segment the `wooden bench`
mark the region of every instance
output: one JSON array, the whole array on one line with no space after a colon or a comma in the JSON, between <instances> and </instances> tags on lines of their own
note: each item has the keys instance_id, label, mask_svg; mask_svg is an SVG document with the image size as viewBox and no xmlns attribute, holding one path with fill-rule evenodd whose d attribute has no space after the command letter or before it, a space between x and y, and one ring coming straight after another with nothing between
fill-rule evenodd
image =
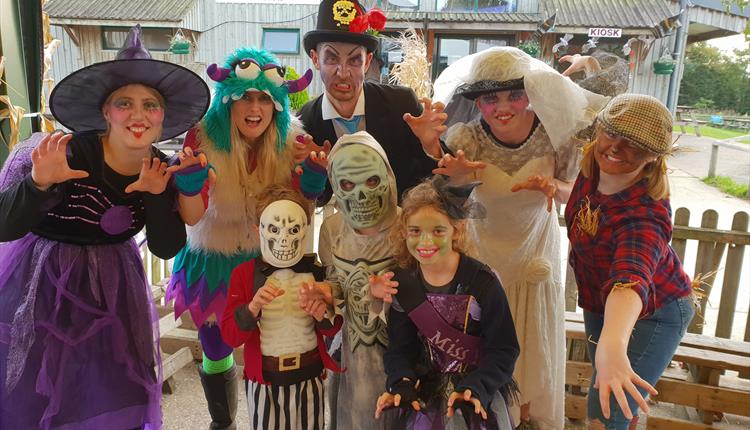
<instances>
[{"instance_id":1,"label":"wooden bench","mask_svg":"<svg viewBox=\"0 0 750 430\"><path fill-rule=\"evenodd\" d=\"M750 382L744 381L734 378L731 382L722 380L722 373L726 370L741 372L750 371L750 343L717 338L698 334L687 333L673 356L673 360L685 363L689 370L683 373L667 370L655 387L660 393L652 399L698 409L704 424L711 424L721 415L715 411L750 417ZM566 367L566 385L573 387L588 387L592 374L591 362L568 361ZM570 339L586 340L582 314L566 312L566 336ZM586 404L586 397L574 394L566 394L566 417L577 419L585 418ZM671 428L682 428L680 424L673 422ZM669 428L659 424L656 428ZM669 419L659 418L660 423Z\"/></svg>"}]
</instances>

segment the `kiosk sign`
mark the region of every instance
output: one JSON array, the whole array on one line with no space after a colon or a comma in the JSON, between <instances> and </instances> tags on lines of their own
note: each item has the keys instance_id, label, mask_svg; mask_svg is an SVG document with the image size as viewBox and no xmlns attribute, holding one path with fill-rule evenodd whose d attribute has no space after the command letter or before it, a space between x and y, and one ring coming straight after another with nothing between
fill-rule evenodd
<instances>
[{"instance_id":1,"label":"kiosk sign","mask_svg":"<svg viewBox=\"0 0 750 430\"><path fill-rule=\"evenodd\" d=\"M589 28L588 33L588 37L611 38L618 38L622 37L622 29L618 28Z\"/></svg>"}]
</instances>

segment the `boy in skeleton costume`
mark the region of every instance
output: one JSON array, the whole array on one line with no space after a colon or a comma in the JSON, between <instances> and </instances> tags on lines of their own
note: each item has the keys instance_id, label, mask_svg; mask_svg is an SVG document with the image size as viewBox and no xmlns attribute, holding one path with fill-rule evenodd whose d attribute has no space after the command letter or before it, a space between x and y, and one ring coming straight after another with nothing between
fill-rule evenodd
<instances>
[{"instance_id":1,"label":"boy in skeleton costume","mask_svg":"<svg viewBox=\"0 0 750 430\"><path fill-rule=\"evenodd\" d=\"M327 304L322 298L313 298L310 294L312 286L325 280L325 270L316 263L315 254L303 255L303 245L311 219L311 207L299 192L287 187L273 186L261 193L258 201L260 245L262 257L237 265L232 274L227 302L221 321L221 330L224 340L234 348L245 345L245 376L251 429L264 429L322 430L324 423L324 396L323 381L324 369L340 371L327 352L322 336L333 336L341 326L342 316L326 318ZM318 285L324 290L330 291L330 287Z\"/></svg>"},{"instance_id":2,"label":"boy in skeleton costume","mask_svg":"<svg viewBox=\"0 0 750 430\"><path fill-rule=\"evenodd\" d=\"M294 142L306 140L300 125L290 114L289 93L301 91L309 84L313 72L309 71L297 81L284 81L284 69L276 58L266 51L250 48L240 48L227 57L222 68L213 63L206 72L216 82L213 100L207 114L198 126L189 131L185 139L185 152L200 151L206 154L216 172L216 180L209 187L206 175L187 181L181 192L203 195L203 200L194 205L180 204L180 213L187 225L187 245L175 256L174 269L166 294L167 300L175 299L175 316L188 310L197 326L203 351L203 361L199 371L211 418L210 430L235 429L234 419L238 395L236 371L232 356L232 348L222 341L219 328L215 322L224 310L231 273L236 266L258 256L259 249L258 236L252 233L257 220L255 211L258 193L269 185L298 183L304 194L313 199L322 192L325 181L325 169L314 162L315 158L302 156L304 172L300 179L291 171L299 157Z\"/></svg>"},{"instance_id":3,"label":"boy in skeleton costume","mask_svg":"<svg viewBox=\"0 0 750 430\"><path fill-rule=\"evenodd\" d=\"M340 137L329 155L329 176L339 211L324 221L320 231L319 254L333 288L333 295L344 307L344 327L341 346L342 366L347 372L332 377L329 392L332 424L331 429L363 430L392 428L396 414L389 410L384 419L374 421L373 408L385 381L383 366L383 354L387 345L386 325L380 318L369 318L371 305L378 306L383 302L374 303L369 293L368 277L373 274L381 274L391 269L393 263L391 247L387 243L388 234L398 215L397 192L394 176L387 158L380 144L366 131Z\"/></svg>"}]
</instances>

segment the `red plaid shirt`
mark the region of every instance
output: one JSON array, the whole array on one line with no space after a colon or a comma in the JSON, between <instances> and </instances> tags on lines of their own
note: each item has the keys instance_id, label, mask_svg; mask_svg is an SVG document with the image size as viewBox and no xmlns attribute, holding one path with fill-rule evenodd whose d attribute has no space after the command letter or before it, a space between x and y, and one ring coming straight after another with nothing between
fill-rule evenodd
<instances>
[{"instance_id":1,"label":"red plaid shirt","mask_svg":"<svg viewBox=\"0 0 750 430\"><path fill-rule=\"evenodd\" d=\"M603 315L607 297L615 284L636 283L630 287L639 294L643 304L641 318L676 299L689 295L692 291L689 277L684 273L681 263L669 243L672 235L671 208L668 199L654 201L647 193L647 181L643 180L616 194L604 195L596 191L598 176L587 178L579 174L566 207L565 216L571 248L569 262L574 271L578 287L578 303L581 308ZM576 221L576 215L588 197L592 211L600 208L598 228L593 237L580 229Z\"/></svg>"}]
</instances>

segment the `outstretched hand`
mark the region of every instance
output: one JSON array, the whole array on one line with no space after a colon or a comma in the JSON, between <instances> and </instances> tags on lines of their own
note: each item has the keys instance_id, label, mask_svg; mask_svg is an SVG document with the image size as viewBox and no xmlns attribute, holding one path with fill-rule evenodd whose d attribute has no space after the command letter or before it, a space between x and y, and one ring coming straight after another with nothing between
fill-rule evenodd
<instances>
[{"instance_id":1,"label":"outstretched hand","mask_svg":"<svg viewBox=\"0 0 750 430\"><path fill-rule=\"evenodd\" d=\"M257 291L248 305L248 308L252 315L257 318L263 308L277 298L284 294L286 292L269 281Z\"/></svg>"},{"instance_id":2,"label":"outstretched hand","mask_svg":"<svg viewBox=\"0 0 750 430\"><path fill-rule=\"evenodd\" d=\"M471 403L474 407L475 414L480 414L485 421L488 417L486 410L482 406L480 400L477 398L472 396L472 392L469 388L462 393L456 391L452 392L448 399L447 404L447 416L452 417L455 412L454 403L457 401L462 401Z\"/></svg>"},{"instance_id":3,"label":"outstretched hand","mask_svg":"<svg viewBox=\"0 0 750 430\"><path fill-rule=\"evenodd\" d=\"M529 190L542 192L547 198L547 211L551 213L554 198L557 192L558 186L554 178L550 177L543 177L539 175L530 176L525 182L515 184L511 189L512 192L516 192L522 190Z\"/></svg>"},{"instance_id":4,"label":"outstretched hand","mask_svg":"<svg viewBox=\"0 0 750 430\"><path fill-rule=\"evenodd\" d=\"M480 170L486 168L486 163L479 161L471 161L467 160L463 151L462 150L458 150L455 157L449 154L445 154L438 162L438 168L432 170L432 174L442 174L454 178L461 178Z\"/></svg>"},{"instance_id":5,"label":"outstretched hand","mask_svg":"<svg viewBox=\"0 0 750 430\"><path fill-rule=\"evenodd\" d=\"M185 146L183 150L179 151L177 155L180 162L177 169L171 171L174 172L180 171L192 166L199 164L204 168L209 164L206 155L201 151L195 151L190 147ZM208 174L208 182L210 188L216 183L216 174L213 168L209 167Z\"/></svg>"},{"instance_id":6,"label":"outstretched hand","mask_svg":"<svg viewBox=\"0 0 750 430\"><path fill-rule=\"evenodd\" d=\"M67 155L67 144L72 139L72 134L65 134L60 132L56 132L44 137L34 149L31 154L32 168L31 175L34 183L38 189L45 190L55 184L62 183L69 180L85 178L89 176L88 172L81 170L72 170L68 164Z\"/></svg>"},{"instance_id":7,"label":"outstretched hand","mask_svg":"<svg viewBox=\"0 0 750 430\"><path fill-rule=\"evenodd\" d=\"M392 281L394 274L393 272L388 272L382 275L369 275L368 280L371 295L376 298L382 300L387 303L392 303L394 297L398 292L397 288L399 284L397 281Z\"/></svg>"},{"instance_id":8,"label":"outstretched hand","mask_svg":"<svg viewBox=\"0 0 750 430\"><path fill-rule=\"evenodd\" d=\"M448 128L444 124L447 119L447 114L443 112L445 107L442 102L438 102L433 104L430 98L420 98L420 102L423 106L423 113L419 116L415 117L408 113L403 115L404 120L421 143L425 151L436 158L440 156L440 148L439 137Z\"/></svg>"},{"instance_id":9,"label":"outstretched hand","mask_svg":"<svg viewBox=\"0 0 750 430\"><path fill-rule=\"evenodd\" d=\"M649 412L648 404L636 387L639 386L652 395L658 394L657 390L633 371L625 351L618 351L614 348L610 348L603 344L597 346L595 362L597 373L594 387L599 390L599 399L602 412L605 418L610 418L610 394L613 394L623 413L628 420L632 419L633 415L628 403L625 392L629 394L645 413Z\"/></svg>"},{"instance_id":10,"label":"outstretched hand","mask_svg":"<svg viewBox=\"0 0 750 430\"><path fill-rule=\"evenodd\" d=\"M565 55L559 59L559 63L570 63L570 66L562 72L562 76L569 76L580 71L584 71L587 76L601 71L601 66L596 58L589 56L582 56L578 53L573 55Z\"/></svg>"},{"instance_id":11,"label":"outstretched hand","mask_svg":"<svg viewBox=\"0 0 750 430\"><path fill-rule=\"evenodd\" d=\"M179 165L168 167L166 162L162 162L159 158L155 157L152 159L144 158L140 173L138 179L125 188L125 193L131 193L136 191L145 192L152 194L161 194L165 190L173 172L180 169Z\"/></svg>"},{"instance_id":12,"label":"outstretched hand","mask_svg":"<svg viewBox=\"0 0 750 430\"><path fill-rule=\"evenodd\" d=\"M292 148L292 156L294 164L295 165L301 164L308 156L312 156L313 152L318 153L316 157L320 157L322 153L326 155L330 152L332 145L329 140L325 140L322 146L316 144L312 136L308 134L298 135Z\"/></svg>"}]
</instances>

